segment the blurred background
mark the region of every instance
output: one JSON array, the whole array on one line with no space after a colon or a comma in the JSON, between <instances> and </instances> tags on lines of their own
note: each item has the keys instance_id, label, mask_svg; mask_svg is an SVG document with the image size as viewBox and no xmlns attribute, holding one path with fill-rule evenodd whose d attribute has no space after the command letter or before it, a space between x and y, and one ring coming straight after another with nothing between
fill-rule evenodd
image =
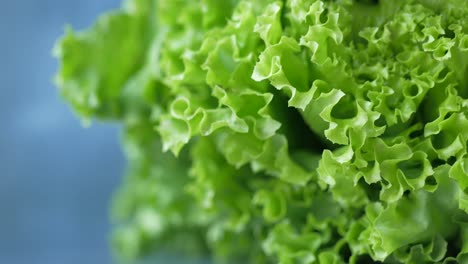
<instances>
[{"instance_id":1,"label":"blurred background","mask_svg":"<svg viewBox=\"0 0 468 264\"><path fill-rule=\"evenodd\" d=\"M0 11L0 201L0 264L102 264L115 263L109 245L111 228L109 213L112 195L122 180L125 167L125 160L120 148L120 129L117 124L93 122L91 127L85 128L67 105L60 98L52 80L59 64L52 56L52 49L56 40L63 34L65 25L70 24L76 31L88 28L101 13L120 7L121 0L16 0L3 2ZM191 263L208 263L204 260L196 260L161 253L141 262L168 264Z\"/></svg>"},{"instance_id":2,"label":"blurred background","mask_svg":"<svg viewBox=\"0 0 468 264\"><path fill-rule=\"evenodd\" d=\"M65 24L70 24L76 29L83 29L89 26L101 12L120 6L120 0L18 0L14 1L3 1L0 10L0 179L0 263L11 264L36 264L113 263L108 244L110 230L109 219L109 205L112 194L122 179L125 162L119 146L119 129L117 125L94 123L86 130L58 95L52 83L52 78L57 68L57 62L51 55L51 50L57 38L61 36Z\"/></svg>"}]
</instances>

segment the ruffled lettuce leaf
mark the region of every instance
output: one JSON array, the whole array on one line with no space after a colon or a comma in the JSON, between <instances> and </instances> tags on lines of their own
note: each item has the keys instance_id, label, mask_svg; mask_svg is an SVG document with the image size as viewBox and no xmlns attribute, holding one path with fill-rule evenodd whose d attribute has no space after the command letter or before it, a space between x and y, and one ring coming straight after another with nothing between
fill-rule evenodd
<instances>
[{"instance_id":1,"label":"ruffled lettuce leaf","mask_svg":"<svg viewBox=\"0 0 468 264\"><path fill-rule=\"evenodd\" d=\"M303 0L156 1L128 0L121 9L103 15L88 31L76 32L69 28L54 50L61 63L56 79L62 96L85 121L94 118L115 120L124 126L123 146L128 159L127 177L116 196L114 210L116 229L113 241L118 255L129 260L161 250L172 250L190 255L209 254L219 263L440 263L464 263L468 261L468 76L468 8L462 0L435 1L429 0L341 0L337 1Z\"/></svg>"}]
</instances>

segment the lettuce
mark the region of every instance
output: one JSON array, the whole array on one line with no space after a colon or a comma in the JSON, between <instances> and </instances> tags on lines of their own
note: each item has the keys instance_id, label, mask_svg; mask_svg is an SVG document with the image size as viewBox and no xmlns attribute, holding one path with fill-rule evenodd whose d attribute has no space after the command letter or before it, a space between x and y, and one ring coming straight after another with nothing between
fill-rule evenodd
<instances>
[{"instance_id":1,"label":"lettuce","mask_svg":"<svg viewBox=\"0 0 468 264\"><path fill-rule=\"evenodd\" d=\"M113 211L115 230L112 243L121 259L131 260L163 250L194 256L210 255L218 263L441 263L468 263L468 7L463 0L360 0L229 0L175 1L128 0L121 9L102 15L90 29L78 33L69 28L53 50L61 65L55 80L62 96L86 123L93 119L118 121L123 127L123 145L128 161L127 177L116 195Z\"/></svg>"}]
</instances>

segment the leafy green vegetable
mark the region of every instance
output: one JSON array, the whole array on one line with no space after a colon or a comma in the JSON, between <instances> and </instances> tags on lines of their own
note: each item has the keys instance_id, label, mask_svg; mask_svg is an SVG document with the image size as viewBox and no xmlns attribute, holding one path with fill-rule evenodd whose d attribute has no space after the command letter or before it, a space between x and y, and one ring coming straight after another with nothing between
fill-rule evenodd
<instances>
[{"instance_id":1,"label":"leafy green vegetable","mask_svg":"<svg viewBox=\"0 0 468 264\"><path fill-rule=\"evenodd\" d=\"M63 97L85 121L94 118L119 121L124 126L123 145L129 161L128 175L115 200L114 212L116 225L113 243L118 254L124 259L132 259L161 250L169 250L193 256L211 255L216 262L241 263L415 263L468 263L468 7L464 0L374 0L284 0L170 1L128 0L120 10L104 14L90 30L77 33L69 29L56 46L55 53L62 63L56 81Z\"/></svg>"}]
</instances>

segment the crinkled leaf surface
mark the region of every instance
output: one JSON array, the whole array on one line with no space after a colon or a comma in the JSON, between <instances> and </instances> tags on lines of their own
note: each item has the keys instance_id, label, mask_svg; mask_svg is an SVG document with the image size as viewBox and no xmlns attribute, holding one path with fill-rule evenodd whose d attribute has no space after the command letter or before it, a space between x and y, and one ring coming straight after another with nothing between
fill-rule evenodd
<instances>
[{"instance_id":1,"label":"crinkled leaf surface","mask_svg":"<svg viewBox=\"0 0 468 264\"><path fill-rule=\"evenodd\" d=\"M116 196L113 211L115 226L113 245L120 258L130 260L161 250L170 250L190 255L210 255L219 263L337 264L342 263L468 263L468 4L463 0L336 0L265 0L189 1L127 0L121 9L102 15L90 29L78 33L69 28L53 50L62 64L55 80L62 96L83 120L100 119L115 120L123 125L123 146L128 158L127 176Z\"/></svg>"}]
</instances>

